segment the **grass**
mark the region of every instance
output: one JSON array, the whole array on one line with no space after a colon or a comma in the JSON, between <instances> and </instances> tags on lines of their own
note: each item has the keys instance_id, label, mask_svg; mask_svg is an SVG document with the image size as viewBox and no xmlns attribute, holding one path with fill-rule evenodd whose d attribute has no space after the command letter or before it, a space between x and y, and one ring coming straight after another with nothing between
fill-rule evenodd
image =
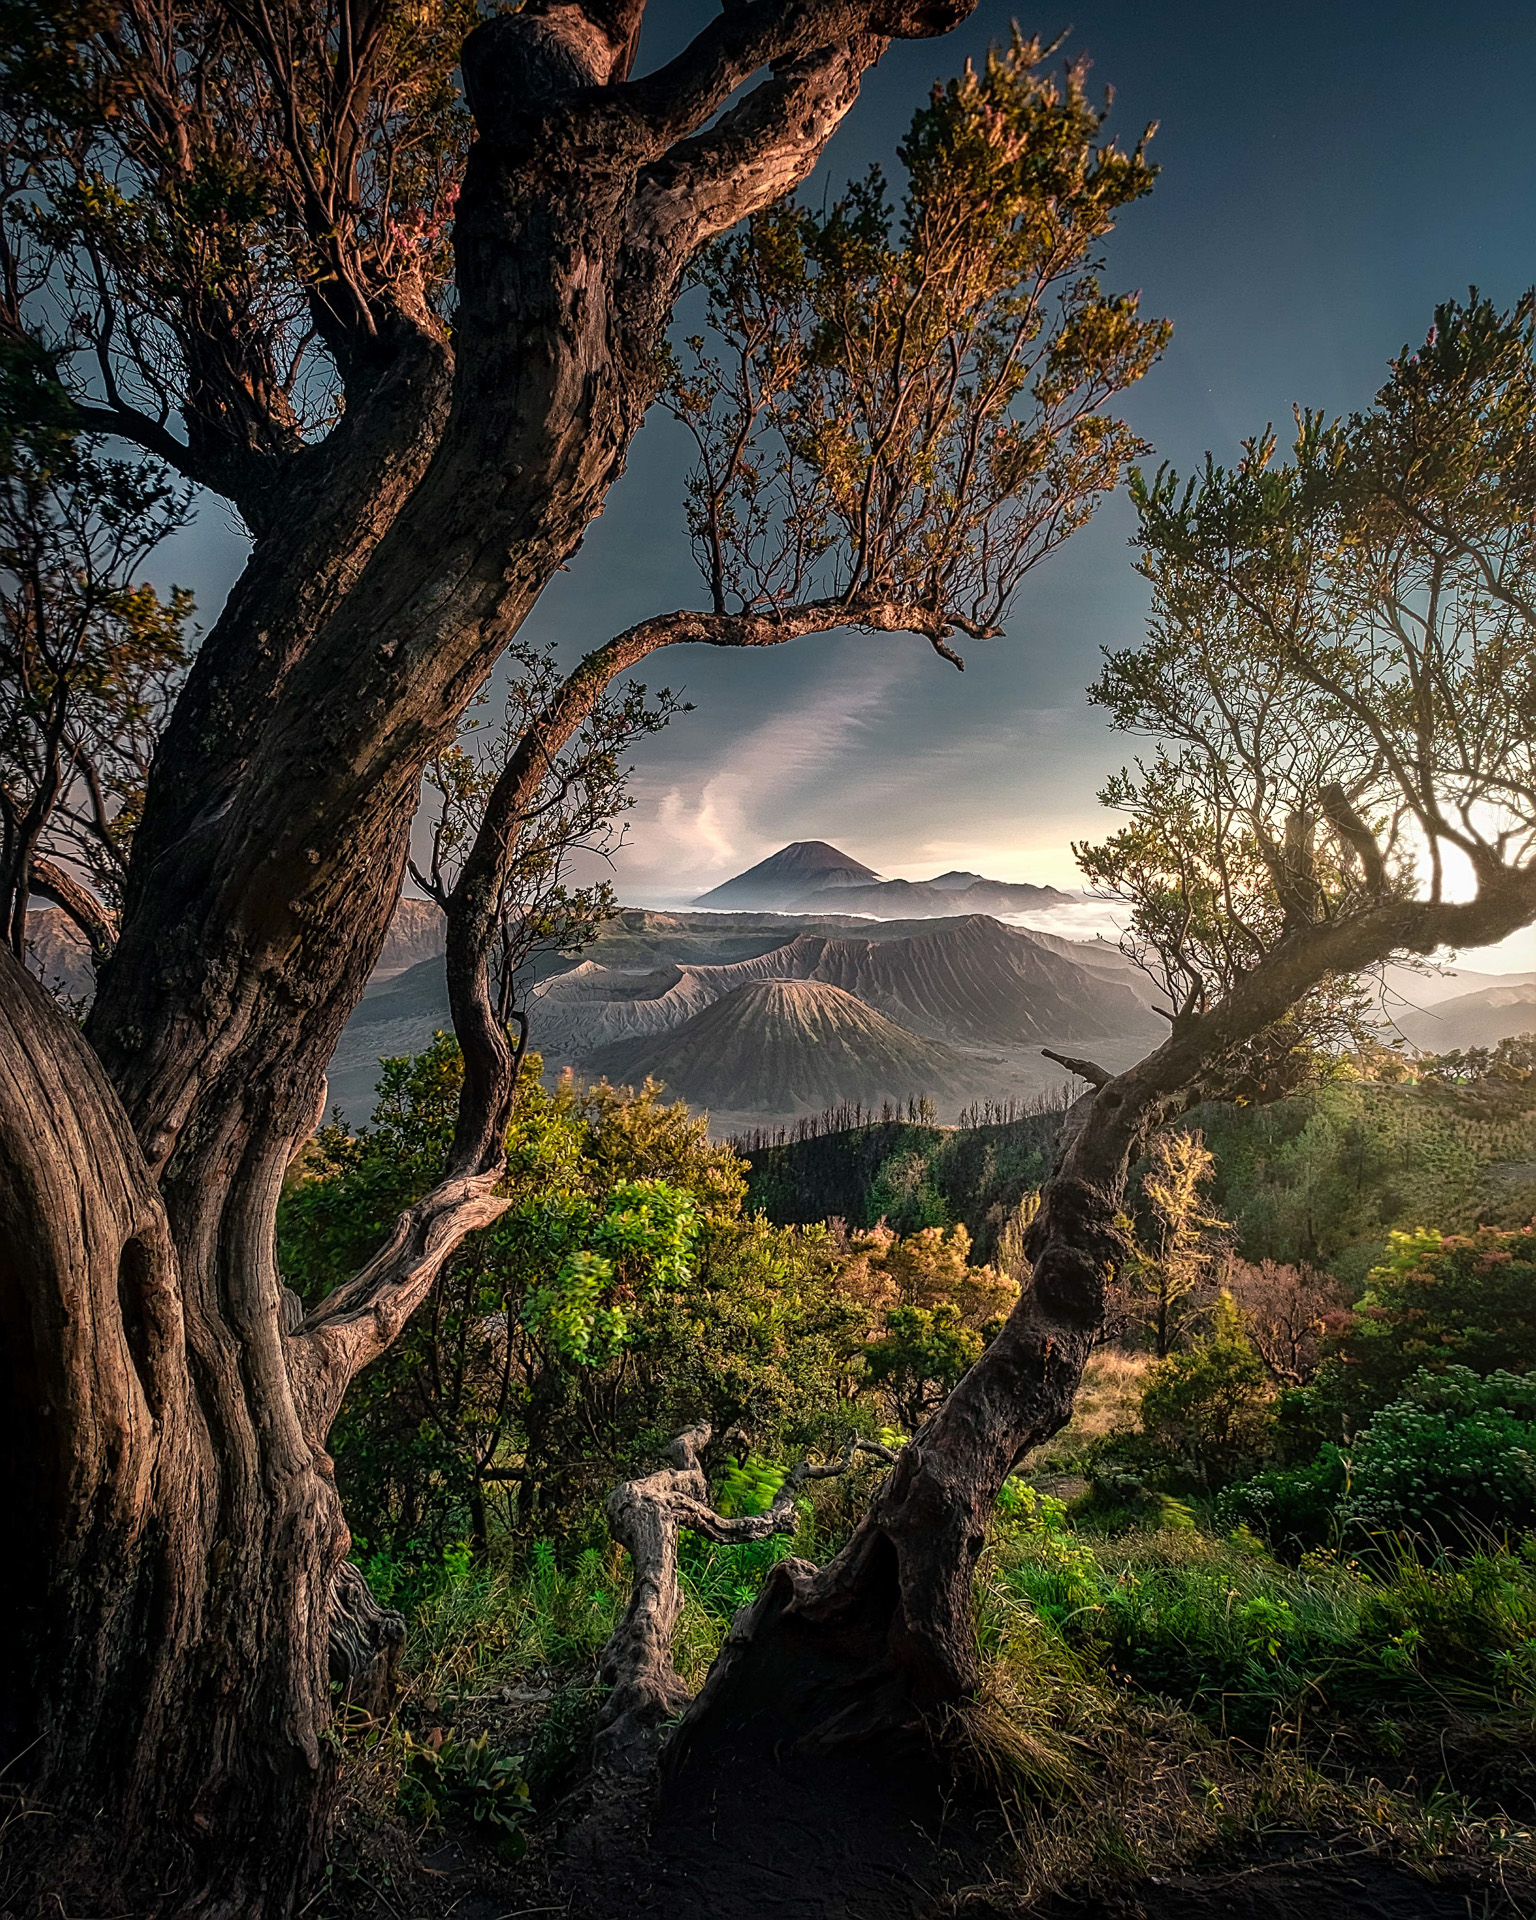
<instances>
[{"instance_id":1,"label":"grass","mask_svg":"<svg viewBox=\"0 0 1536 1920\"><path fill-rule=\"evenodd\" d=\"M1112 1431L1136 1426L1139 1413L1140 1398L1152 1357L1105 1346L1089 1355L1069 1423L1029 1455L1022 1471L1029 1476L1077 1473L1092 1444Z\"/></svg>"},{"instance_id":2,"label":"grass","mask_svg":"<svg viewBox=\"0 0 1536 1920\"><path fill-rule=\"evenodd\" d=\"M1536 1884L1528 1753L1536 1731L1536 1670L1531 1665L1536 1554L1495 1549L1460 1562L1385 1558L1376 1570L1320 1558L1285 1568L1255 1544L1181 1529L1090 1541L1057 1524L999 1526L978 1575L978 1621L984 1673L980 1740L1000 1710L1028 1748L1015 1768L1017 1858L1008 1882L1020 1907L1053 1891L1096 1889L1210 1856L1248 1854L1280 1840L1403 1860L1429 1877L1464 1873L1490 1887ZM1007 1740L992 1743L996 1768L1007 1767Z\"/></svg>"},{"instance_id":3,"label":"grass","mask_svg":"<svg viewBox=\"0 0 1536 1920\"><path fill-rule=\"evenodd\" d=\"M1280 1564L1248 1535L1219 1539L1191 1527L1091 1539L1059 1526L1000 1527L983 1572L983 1638L1024 1634L1036 1655L1052 1636L1099 1666L1105 1678L1172 1701L1209 1720L1219 1730L1261 1742L1275 1725L1298 1723L1300 1716L1401 1710L1430 1715L1440 1710L1536 1711L1536 1536L1517 1549L1491 1544L1479 1553L1421 1559L1402 1548L1381 1552L1370 1563L1314 1553L1295 1567Z\"/></svg>"},{"instance_id":4,"label":"grass","mask_svg":"<svg viewBox=\"0 0 1536 1920\"><path fill-rule=\"evenodd\" d=\"M982 1694L935 1729L960 1772L1002 1798L1015 1845L999 1865L1011 1907L1070 1889L1080 1896L1211 1858L1246 1858L1275 1844L1403 1861L1428 1878L1462 1875L1489 1889L1536 1887L1529 1753L1536 1744L1536 1542L1421 1560L1400 1549L1361 1563L1321 1554L1284 1566L1253 1539L1183 1528L1099 1536L1073 1530L1059 1501L1032 1500L999 1518L978 1572L976 1594ZM482 1779L495 1756L517 1756L536 1822L580 1777L597 1701L596 1657L628 1599L628 1566L619 1550L586 1550L564 1560L542 1542L481 1569L451 1565L413 1612L399 1712L389 1725L357 1727L343 1740L355 1871L375 1878L407 1815L421 1820L423 1778L452 1813L484 1801ZM784 1552L826 1557L857 1505L829 1482L795 1538L730 1549L685 1537L680 1555L685 1597L675 1661L690 1685L699 1684L735 1612ZM506 1832L485 1844L510 1861ZM446 1758L423 1754L437 1738ZM425 1824L406 1838L424 1847Z\"/></svg>"}]
</instances>

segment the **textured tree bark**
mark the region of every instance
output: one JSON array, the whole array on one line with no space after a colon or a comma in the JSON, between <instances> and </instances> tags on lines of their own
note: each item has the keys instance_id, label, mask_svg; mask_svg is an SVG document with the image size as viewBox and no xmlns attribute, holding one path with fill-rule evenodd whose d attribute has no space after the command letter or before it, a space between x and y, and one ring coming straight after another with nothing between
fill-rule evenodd
<instances>
[{"instance_id":1,"label":"textured tree bark","mask_svg":"<svg viewBox=\"0 0 1536 1920\"><path fill-rule=\"evenodd\" d=\"M4 1561L20 1635L6 1635L8 1731L22 1745L36 1812L21 1831L40 1845L59 1889L110 1898L113 1872L79 1815L110 1807L112 1844L137 1835L139 1895L147 1881L176 1902L232 1913L287 1899L295 1859L309 1861L318 1842L327 1606L293 1594L300 1569L327 1582L347 1540L335 1498L310 1446L296 1433L263 1433L271 1415L242 1378L231 1343L200 1368L165 1207L146 1171L120 1102L78 1032L6 953L0 960L0 1225L8 1266L0 1325L5 1483L19 1492L18 1551ZM233 1885L224 1876L231 1858L244 1862ZM160 1818L167 1805L181 1813L174 1829Z\"/></svg>"},{"instance_id":2,"label":"textured tree bark","mask_svg":"<svg viewBox=\"0 0 1536 1920\"><path fill-rule=\"evenodd\" d=\"M659 1724L687 1704L691 1696L673 1664L672 1648L683 1602L677 1567L678 1531L683 1526L721 1544L745 1544L796 1531L798 1491L809 1481L847 1473L860 1451L893 1462L895 1451L876 1442L854 1438L838 1461L822 1464L803 1462L787 1475L769 1508L761 1513L726 1518L710 1508L701 1457L712 1435L706 1424L676 1436L665 1452L670 1466L614 1489L605 1506L610 1532L631 1556L633 1586L630 1603L600 1657L599 1678L610 1689L600 1714L592 1753L599 1772L640 1773L652 1763Z\"/></svg>"},{"instance_id":3,"label":"textured tree bark","mask_svg":"<svg viewBox=\"0 0 1536 1920\"><path fill-rule=\"evenodd\" d=\"M510 1081L466 935L454 1009L465 1014L468 1097L450 1167L365 1270L298 1324L273 1262L273 1225L284 1170L318 1115L328 1058L377 956L400 885L421 770L602 503L654 393L657 348L682 272L701 243L804 178L891 35L942 32L970 8L869 0L752 0L721 15L656 76L630 82L639 0L593 0L498 15L471 35L461 62L478 133L457 206L458 307L451 346L426 312L382 309L344 353L348 408L323 445L303 450L278 436L233 464L230 489L256 538L250 564L202 649L155 766L116 935L83 1037L0 955L0 1466L20 1493L17 1546L0 1573L22 1631L4 1637L3 1760L40 1810L51 1893L71 1892L70 1911L278 1919L289 1912L324 1831L332 1610L348 1543L324 1441L349 1379L394 1337L463 1236L495 1218Z\"/></svg>"}]
</instances>

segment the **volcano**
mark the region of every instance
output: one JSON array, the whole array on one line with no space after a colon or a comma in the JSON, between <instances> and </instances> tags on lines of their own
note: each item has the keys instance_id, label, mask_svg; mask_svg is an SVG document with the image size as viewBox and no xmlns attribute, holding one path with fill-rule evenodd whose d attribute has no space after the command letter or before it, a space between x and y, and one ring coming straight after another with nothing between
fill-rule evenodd
<instances>
[{"instance_id":1,"label":"volcano","mask_svg":"<svg viewBox=\"0 0 1536 1920\"><path fill-rule=\"evenodd\" d=\"M694 903L700 907L736 909L772 908L805 895L880 884L879 874L824 841L791 843L755 866L711 890Z\"/></svg>"},{"instance_id":2,"label":"volcano","mask_svg":"<svg viewBox=\"0 0 1536 1920\"><path fill-rule=\"evenodd\" d=\"M787 1113L813 1111L846 1102L871 1106L926 1095L943 1102L963 1101L976 1090L975 1068L948 1045L910 1033L839 987L816 981L758 981L737 988L668 1032L619 1042L591 1057L587 1067L616 1083L635 1083L650 1074L692 1104L741 1112Z\"/></svg>"},{"instance_id":3,"label":"volcano","mask_svg":"<svg viewBox=\"0 0 1536 1920\"><path fill-rule=\"evenodd\" d=\"M889 919L946 917L959 913L1012 913L1065 906L1071 897L1051 887L995 881L970 872L951 870L930 881L882 879L861 863L822 841L792 843L757 865L699 897L694 905L711 909L770 909L811 914L844 913Z\"/></svg>"}]
</instances>

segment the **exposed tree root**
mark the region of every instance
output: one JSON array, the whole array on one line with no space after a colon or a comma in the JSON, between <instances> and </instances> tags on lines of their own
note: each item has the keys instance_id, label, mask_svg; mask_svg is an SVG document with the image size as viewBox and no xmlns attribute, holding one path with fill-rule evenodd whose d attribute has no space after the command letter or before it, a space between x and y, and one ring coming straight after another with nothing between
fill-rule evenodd
<instances>
[{"instance_id":1,"label":"exposed tree root","mask_svg":"<svg viewBox=\"0 0 1536 1920\"><path fill-rule=\"evenodd\" d=\"M406 1624L402 1613L380 1607L360 1567L345 1561L338 1566L332 1580L332 1609L329 1632L329 1672L331 1680L341 1685L347 1702L374 1714L387 1710L393 1690L395 1664L405 1640Z\"/></svg>"},{"instance_id":2,"label":"exposed tree root","mask_svg":"<svg viewBox=\"0 0 1536 1920\"><path fill-rule=\"evenodd\" d=\"M701 1456L712 1435L703 1424L679 1434L666 1448L667 1468L617 1487L607 1500L605 1509L612 1536L629 1551L634 1569L630 1606L603 1651L599 1675L609 1689L594 1742L594 1766L608 1773L645 1771L655 1757L657 1726L685 1708L692 1696L673 1666L672 1643L683 1601L677 1574L677 1535L682 1526L720 1543L742 1544L794 1532L798 1491L807 1482L848 1472L861 1451L892 1462L896 1452L876 1442L854 1438L837 1461L825 1464L801 1463L788 1475L767 1512L726 1518L711 1509Z\"/></svg>"}]
</instances>

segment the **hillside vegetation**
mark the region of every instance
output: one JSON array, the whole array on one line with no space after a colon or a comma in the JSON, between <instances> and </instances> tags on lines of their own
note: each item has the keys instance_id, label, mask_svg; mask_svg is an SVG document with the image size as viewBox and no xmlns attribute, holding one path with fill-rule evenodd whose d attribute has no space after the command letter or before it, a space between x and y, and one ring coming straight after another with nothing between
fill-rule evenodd
<instances>
[{"instance_id":1,"label":"hillside vegetation","mask_svg":"<svg viewBox=\"0 0 1536 1920\"><path fill-rule=\"evenodd\" d=\"M903 1120L882 1120L775 1146L746 1146L748 1203L777 1225L838 1218L856 1230L882 1222L905 1234L930 1226L965 1225L981 1260L993 1258L1000 1235L1026 1195L1037 1190L1047 1174L1061 1119L1061 1108L1044 1106L1037 1111L996 1125L949 1128Z\"/></svg>"},{"instance_id":2,"label":"hillside vegetation","mask_svg":"<svg viewBox=\"0 0 1536 1920\"><path fill-rule=\"evenodd\" d=\"M1536 1883L1529 1754L1536 1724L1536 1503L1521 1472L1536 1432L1536 1234L1399 1235L1366 1291L1279 1261L1298 1248L1360 1265L1394 1213L1452 1227L1536 1134L1536 1097L1507 1058L1405 1084L1340 1080L1266 1111L1211 1107L1156 1143L1133 1183L1130 1255L1071 1422L1004 1484L974 1588L984 1695L963 1764L1007 1810L991 1869L1002 1910L1052 1920L1079 1913L1206 1914L1234 1873L1277 1920L1312 1910L1417 1920L1526 1913ZM332 1442L360 1559L379 1597L409 1616L408 1655L392 1712L356 1719L342 1744L347 1809L322 1916L559 1909L573 1896L560 1834L604 1698L599 1663L630 1596L629 1563L609 1539L601 1500L691 1420L711 1423L710 1494L721 1514L763 1514L800 1458L832 1459L860 1434L889 1444L917 1430L993 1336L1024 1275L1021 1231L1062 1122L1058 1106L951 1130L892 1115L793 1141L747 1144L750 1169L682 1106L563 1078L546 1089L532 1069L509 1141L509 1213L455 1255L432 1302L348 1402ZM428 1178L451 1130L459 1057L447 1040L387 1069L372 1129L324 1128L289 1176L278 1241L284 1276L307 1301ZM739 1609L786 1552L824 1561L846 1540L879 1465L806 1486L787 1534L737 1547L683 1535L677 1671L696 1687Z\"/></svg>"},{"instance_id":3,"label":"hillside vegetation","mask_svg":"<svg viewBox=\"0 0 1536 1920\"><path fill-rule=\"evenodd\" d=\"M1232 1222L1242 1257L1324 1265L1346 1282L1356 1282L1382 1257L1389 1233L1432 1224L1453 1232L1483 1224L1513 1225L1536 1216L1536 1081L1500 1078L1458 1079L1425 1071L1417 1080L1365 1078L1366 1068L1260 1108L1213 1103L1193 1111L1186 1124L1202 1131L1216 1159L1212 1203ZM982 1257L991 1257L1001 1225L1046 1175L1061 1113L1049 1109L1007 1125L949 1129L887 1122L751 1150L748 1200L778 1224L838 1217L862 1228L882 1218L901 1232L922 1225L965 1224Z\"/></svg>"}]
</instances>

